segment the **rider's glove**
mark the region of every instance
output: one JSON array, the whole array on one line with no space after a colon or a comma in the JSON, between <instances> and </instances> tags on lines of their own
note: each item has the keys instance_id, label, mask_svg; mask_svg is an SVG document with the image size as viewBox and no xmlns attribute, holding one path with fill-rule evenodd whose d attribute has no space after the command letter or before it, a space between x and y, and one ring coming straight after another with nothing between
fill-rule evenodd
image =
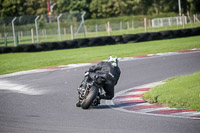
<instances>
[{"instance_id":1,"label":"rider's glove","mask_svg":"<svg viewBox=\"0 0 200 133\"><path fill-rule=\"evenodd\" d=\"M89 72L87 70L85 73L85 76L88 76L89 74Z\"/></svg>"}]
</instances>

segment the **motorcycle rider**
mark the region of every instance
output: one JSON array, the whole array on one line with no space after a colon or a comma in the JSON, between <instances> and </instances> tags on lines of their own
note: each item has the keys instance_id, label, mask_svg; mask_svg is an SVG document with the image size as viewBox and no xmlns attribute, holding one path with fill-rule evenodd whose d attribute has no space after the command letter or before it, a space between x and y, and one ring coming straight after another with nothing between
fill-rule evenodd
<instances>
[{"instance_id":1,"label":"motorcycle rider","mask_svg":"<svg viewBox=\"0 0 200 133\"><path fill-rule=\"evenodd\" d=\"M82 82L80 87L85 87L87 80L90 80L87 77L87 75L91 75L88 77L94 77L96 79L97 83L102 84L102 86L106 94L100 95L100 99L104 99L109 100L113 98L114 96L114 87L117 83L121 73L120 69L118 65L118 58L115 56L110 56L107 61L103 61L101 62L96 65L90 67L88 71L86 71L84 80ZM76 106L79 107L81 106L80 102L80 98ZM99 99L98 104L100 104L100 100Z\"/></svg>"}]
</instances>

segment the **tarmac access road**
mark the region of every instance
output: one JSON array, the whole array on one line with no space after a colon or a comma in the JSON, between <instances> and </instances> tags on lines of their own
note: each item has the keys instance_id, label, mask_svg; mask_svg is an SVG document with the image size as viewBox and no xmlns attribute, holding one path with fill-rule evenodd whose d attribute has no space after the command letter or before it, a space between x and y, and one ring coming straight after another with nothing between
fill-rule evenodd
<instances>
[{"instance_id":1,"label":"tarmac access road","mask_svg":"<svg viewBox=\"0 0 200 133\"><path fill-rule=\"evenodd\" d=\"M200 133L200 120L181 118L165 117L131 113L116 110L111 108L102 99L101 105L95 108L91 108L88 110L84 110L75 106L77 99L77 88L82 80L84 73L88 68L89 66L81 67L42 72L38 73L33 73L21 75L11 76L0 78L0 133L72 133L70 132L78 133ZM133 87L167 79L174 76L191 74L195 72L200 72L200 52L196 52L192 53L185 53L174 55L158 56L134 60L122 61L119 64L122 73L118 83L114 91L117 92L128 89Z\"/></svg>"}]
</instances>

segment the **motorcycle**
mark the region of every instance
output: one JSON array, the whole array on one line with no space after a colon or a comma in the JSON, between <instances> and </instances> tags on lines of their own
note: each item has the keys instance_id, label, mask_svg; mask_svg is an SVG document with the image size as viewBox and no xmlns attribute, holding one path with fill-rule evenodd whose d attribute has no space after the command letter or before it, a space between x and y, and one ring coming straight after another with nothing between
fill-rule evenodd
<instances>
[{"instance_id":1,"label":"motorcycle","mask_svg":"<svg viewBox=\"0 0 200 133\"><path fill-rule=\"evenodd\" d=\"M79 98L81 105L82 109L87 109L91 106L98 106L96 105L100 104L100 94L101 96L104 92L103 91L103 85L105 81L105 79L101 77L98 76L98 74L91 73L87 72L85 75L85 77L82 83L78 89L79 97ZM84 86L83 84L84 81Z\"/></svg>"}]
</instances>

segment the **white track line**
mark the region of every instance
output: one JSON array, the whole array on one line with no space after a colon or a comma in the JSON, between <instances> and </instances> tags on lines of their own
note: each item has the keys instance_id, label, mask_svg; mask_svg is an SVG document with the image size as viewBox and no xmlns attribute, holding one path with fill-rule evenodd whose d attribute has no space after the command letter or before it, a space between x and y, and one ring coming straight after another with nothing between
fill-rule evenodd
<instances>
[{"instance_id":1,"label":"white track line","mask_svg":"<svg viewBox=\"0 0 200 133\"><path fill-rule=\"evenodd\" d=\"M138 97L135 97L131 98L124 98L116 99L116 101L120 102L124 101L135 100L144 100L142 98Z\"/></svg>"},{"instance_id":2,"label":"white track line","mask_svg":"<svg viewBox=\"0 0 200 133\"><path fill-rule=\"evenodd\" d=\"M0 90L10 91L12 92L24 94L31 95L41 95L45 93L45 92L41 90L37 90L29 86L25 85L24 85L13 83L9 81L4 80L0 80Z\"/></svg>"},{"instance_id":3,"label":"white track line","mask_svg":"<svg viewBox=\"0 0 200 133\"><path fill-rule=\"evenodd\" d=\"M147 91L136 91L134 92L128 92L124 93L121 95L119 96L125 96L134 95L143 94Z\"/></svg>"},{"instance_id":4,"label":"white track line","mask_svg":"<svg viewBox=\"0 0 200 133\"><path fill-rule=\"evenodd\" d=\"M166 110L171 109L173 108L166 107L163 107L159 108L151 108L145 109L135 110L135 112L147 113L150 112L155 111Z\"/></svg>"},{"instance_id":5,"label":"white track line","mask_svg":"<svg viewBox=\"0 0 200 133\"><path fill-rule=\"evenodd\" d=\"M200 112L183 112L179 113L174 113L170 115L177 116L182 116L187 117L194 116L198 116L196 115L200 116Z\"/></svg>"}]
</instances>

